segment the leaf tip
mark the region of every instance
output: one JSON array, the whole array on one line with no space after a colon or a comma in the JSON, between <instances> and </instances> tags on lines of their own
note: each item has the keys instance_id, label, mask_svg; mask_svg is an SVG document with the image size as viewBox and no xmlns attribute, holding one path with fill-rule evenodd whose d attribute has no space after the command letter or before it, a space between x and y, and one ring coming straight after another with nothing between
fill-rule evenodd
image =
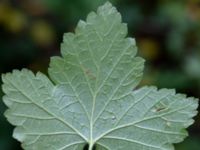
<instances>
[{"instance_id":1,"label":"leaf tip","mask_svg":"<svg viewBox=\"0 0 200 150\"><path fill-rule=\"evenodd\" d=\"M26 139L26 137L24 133L24 129L22 127L18 127L16 128L15 128L13 133L13 137L19 141L22 142Z\"/></svg>"},{"instance_id":2,"label":"leaf tip","mask_svg":"<svg viewBox=\"0 0 200 150\"><path fill-rule=\"evenodd\" d=\"M89 13L86 19L86 21L90 23L90 22L94 22L92 21L96 18L97 14L96 13L92 11L92 12Z\"/></svg>"},{"instance_id":3,"label":"leaf tip","mask_svg":"<svg viewBox=\"0 0 200 150\"><path fill-rule=\"evenodd\" d=\"M77 26L75 30L75 33L80 33L82 29L83 30L87 24L85 21L81 20L79 20Z\"/></svg>"},{"instance_id":4,"label":"leaf tip","mask_svg":"<svg viewBox=\"0 0 200 150\"><path fill-rule=\"evenodd\" d=\"M117 11L117 10L108 0L107 2L98 8L97 13L103 16L110 14L118 12Z\"/></svg>"},{"instance_id":5,"label":"leaf tip","mask_svg":"<svg viewBox=\"0 0 200 150\"><path fill-rule=\"evenodd\" d=\"M3 101L5 105L9 108L11 107L13 103L11 103L13 102L9 100L7 95L4 95L2 98ZM4 114L4 116L5 116L5 115Z\"/></svg>"},{"instance_id":6,"label":"leaf tip","mask_svg":"<svg viewBox=\"0 0 200 150\"><path fill-rule=\"evenodd\" d=\"M1 75L2 81L4 84L6 82L6 78L12 74L10 73L5 73Z\"/></svg>"}]
</instances>

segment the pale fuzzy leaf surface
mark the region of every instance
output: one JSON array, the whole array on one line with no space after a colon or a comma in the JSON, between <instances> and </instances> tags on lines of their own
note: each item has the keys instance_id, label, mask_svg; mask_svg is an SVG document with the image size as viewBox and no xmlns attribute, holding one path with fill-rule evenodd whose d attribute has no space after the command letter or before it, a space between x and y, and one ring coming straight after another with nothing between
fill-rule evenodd
<instances>
[{"instance_id":1,"label":"pale fuzzy leaf surface","mask_svg":"<svg viewBox=\"0 0 200 150\"><path fill-rule=\"evenodd\" d=\"M4 96L3 101L9 108L5 114L9 122L16 127L13 136L22 143L22 147L26 150L83 150L86 144L89 143L89 150L95 149L98 150L174 150L173 143L181 142L187 135L186 128L194 122L192 118L197 114L196 110L198 103L196 99L187 97L181 94L176 94L174 90L164 89L158 90L154 87L145 87L132 91L139 83L141 79L144 65L144 60L136 55L137 50L134 39L127 37L127 26L121 22L121 16L117 11L110 3L106 3L95 12L90 13L85 21L80 21L77 26L75 33L69 33L65 34L61 49L62 56L53 57L50 62L49 73L51 80L42 73L33 74L32 72L25 69L21 71L15 70L11 73L2 76Z\"/></svg>"}]
</instances>

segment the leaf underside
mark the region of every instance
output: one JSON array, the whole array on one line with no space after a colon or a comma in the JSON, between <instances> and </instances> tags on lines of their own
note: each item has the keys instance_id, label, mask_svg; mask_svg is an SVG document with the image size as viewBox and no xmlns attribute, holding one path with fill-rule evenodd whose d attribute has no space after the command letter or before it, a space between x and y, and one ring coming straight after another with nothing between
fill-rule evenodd
<instances>
[{"instance_id":1,"label":"leaf underside","mask_svg":"<svg viewBox=\"0 0 200 150\"><path fill-rule=\"evenodd\" d=\"M156 87L143 87L133 91L133 90L139 83L142 77L144 62L142 58L136 56L137 50L134 39L127 37L127 26L121 20L121 16L117 11L110 3L107 3L97 9L97 13L93 12L88 15L86 21L80 21L77 26L75 33L69 33L65 34L61 49L62 56L52 57L50 62L49 73L50 79L40 72L35 75L31 71L24 69L20 71L15 70L2 76L4 96L3 100L9 109L6 111L5 115L10 123L16 127L13 136L22 143L22 147L26 150L83 150L88 142L88 149L91 150L95 147L96 150L174 150L173 143L181 142L187 135L186 128L193 123L193 117L197 114L196 109L198 105L197 99L189 98L182 94L176 94L174 90L165 89L157 90Z\"/></svg>"}]
</instances>

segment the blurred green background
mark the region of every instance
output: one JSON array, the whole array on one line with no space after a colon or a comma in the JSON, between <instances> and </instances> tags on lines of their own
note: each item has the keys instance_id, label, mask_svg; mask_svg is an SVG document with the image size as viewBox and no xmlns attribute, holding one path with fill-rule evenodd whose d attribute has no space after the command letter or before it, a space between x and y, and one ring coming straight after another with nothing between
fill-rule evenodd
<instances>
[{"instance_id":1,"label":"blurred green background","mask_svg":"<svg viewBox=\"0 0 200 150\"><path fill-rule=\"evenodd\" d=\"M109 0L116 6L123 16L123 21L128 23L129 32L129 36L135 37L139 48L139 55L147 59L144 78L141 84L156 85L160 88L176 88L178 92L185 93L189 96L200 98L200 0ZM103 4L106 0L18 0L0 0L0 73L9 72L15 68L17 69L28 68L34 71L41 71L47 74L47 69L49 61L49 57L55 55L59 55L59 49L63 33L73 31L79 19L84 19L89 12L96 9L98 6ZM6 108L0 100L0 150L20 150L20 144L12 138L13 128L2 115ZM176 150L200 150L200 115L195 117L196 123L189 128L189 137L183 143L176 145ZM1 90L0 95L2 94Z\"/></svg>"}]
</instances>

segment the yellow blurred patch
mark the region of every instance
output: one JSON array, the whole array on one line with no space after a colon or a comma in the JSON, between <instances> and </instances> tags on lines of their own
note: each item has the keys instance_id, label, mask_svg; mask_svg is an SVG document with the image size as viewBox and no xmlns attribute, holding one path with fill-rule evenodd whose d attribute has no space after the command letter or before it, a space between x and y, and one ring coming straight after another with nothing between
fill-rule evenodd
<instances>
[{"instance_id":1,"label":"yellow blurred patch","mask_svg":"<svg viewBox=\"0 0 200 150\"><path fill-rule=\"evenodd\" d=\"M198 0L188 0L187 5L188 13L191 19L195 20L196 21L200 21L200 6L199 5L200 1Z\"/></svg>"},{"instance_id":2,"label":"yellow blurred patch","mask_svg":"<svg viewBox=\"0 0 200 150\"><path fill-rule=\"evenodd\" d=\"M30 33L33 40L38 44L44 46L49 45L53 43L55 38L55 33L51 25L50 25L46 22L41 20L39 21L33 22L32 26L31 27Z\"/></svg>"},{"instance_id":3,"label":"yellow blurred patch","mask_svg":"<svg viewBox=\"0 0 200 150\"><path fill-rule=\"evenodd\" d=\"M27 21L25 15L20 12L16 10L13 10L9 15L8 19L6 23L6 28L7 26L9 30L16 33L17 32L18 32L22 31L25 27L27 23Z\"/></svg>"},{"instance_id":4,"label":"yellow blurred patch","mask_svg":"<svg viewBox=\"0 0 200 150\"><path fill-rule=\"evenodd\" d=\"M156 59L159 55L159 52L160 46L157 42L157 41L154 40L149 38L150 39L146 38L142 38L144 39L140 39L138 42L138 46L140 51L139 51L141 56L148 60L152 60Z\"/></svg>"},{"instance_id":5,"label":"yellow blurred patch","mask_svg":"<svg viewBox=\"0 0 200 150\"><path fill-rule=\"evenodd\" d=\"M22 31L25 27L26 26L27 22L26 16L21 12L20 11L13 8L8 4L6 3L0 3L0 23L3 24L4 28L9 31L16 33Z\"/></svg>"}]
</instances>

